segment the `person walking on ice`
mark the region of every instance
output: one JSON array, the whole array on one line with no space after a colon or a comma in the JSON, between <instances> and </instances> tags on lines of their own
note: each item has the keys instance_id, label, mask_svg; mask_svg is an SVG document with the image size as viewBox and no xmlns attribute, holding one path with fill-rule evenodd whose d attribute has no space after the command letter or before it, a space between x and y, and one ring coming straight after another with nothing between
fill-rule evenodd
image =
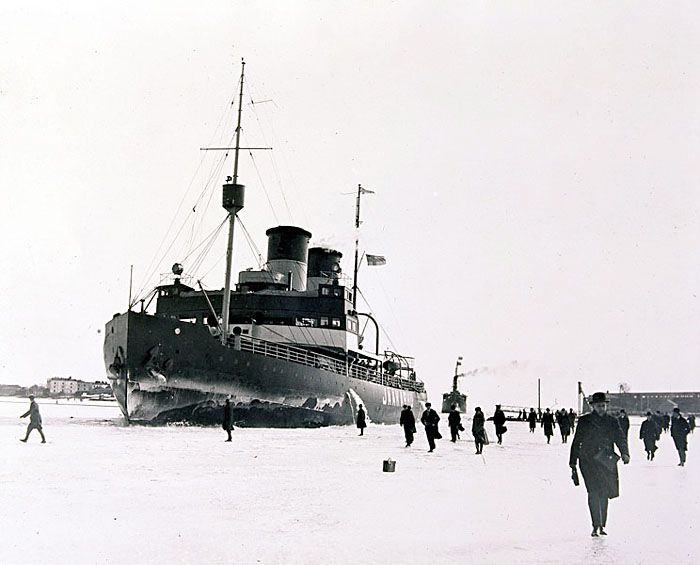
<instances>
[{"instance_id":1,"label":"person walking on ice","mask_svg":"<svg viewBox=\"0 0 700 565\"><path fill-rule=\"evenodd\" d=\"M410 447L413 442L416 431L415 426L415 418L410 406L408 405L404 405L400 417L400 424L404 429L406 443L405 447Z\"/></svg>"},{"instance_id":2,"label":"person walking on ice","mask_svg":"<svg viewBox=\"0 0 700 565\"><path fill-rule=\"evenodd\" d=\"M363 404L359 404L356 420L356 425L359 430L360 428L360 436L363 436L364 429L367 427L366 422L366 414L363 408Z\"/></svg>"},{"instance_id":3,"label":"person walking on ice","mask_svg":"<svg viewBox=\"0 0 700 565\"><path fill-rule=\"evenodd\" d=\"M549 444L554 432L553 431L555 424L553 414L551 413L548 407L542 417L541 425L544 429L544 433L547 439L547 443Z\"/></svg>"},{"instance_id":4,"label":"person walking on ice","mask_svg":"<svg viewBox=\"0 0 700 565\"><path fill-rule=\"evenodd\" d=\"M629 464L630 456L626 438L616 418L607 413L608 401L605 392L595 392L590 400L593 411L580 417L571 446L569 464L571 469L575 471L578 463L580 468L588 494L588 505L592 521L593 530L591 536L607 535L604 529L607 521L608 500L619 496L619 483L617 467L617 460L621 458L624 464ZM619 448L620 457L614 452L614 444Z\"/></svg>"},{"instance_id":5,"label":"person walking on ice","mask_svg":"<svg viewBox=\"0 0 700 565\"><path fill-rule=\"evenodd\" d=\"M472 434L474 438L476 447L476 454L482 454L483 447L486 443L485 417L480 407L476 407L472 423Z\"/></svg>"},{"instance_id":6,"label":"person walking on ice","mask_svg":"<svg viewBox=\"0 0 700 565\"><path fill-rule=\"evenodd\" d=\"M42 420L38 405L35 401L33 395L29 395L30 404L30 409L19 418L24 418L29 416L30 420L29 424L27 428L25 439L19 439L23 442L26 443L32 430L36 429L39 433L42 439L42 443L47 443L42 428Z\"/></svg>"},{"instance_id":7,"label":"person walking on ice","mask_svg":"<svg viewBox=\"0 0 700 565\"><path fill-rule=\"evenodd\" d=\"M426 408L421 417L421 422L424 426L430 449L429 452L433 452L435 448L435 439L441 439L441 434L439 433L438 424L440 417L435 410L432 409L430 401L425 403Z\"/></svg>"},{"instance_id":8,"label":"person walking on ice","mask_svg":"<svg viewBox=\"0 0 700 565\"><path fill-rule=\"evenodd\" d=\"M670 432L679 455L680 461L678 465L682 467L684 466L686 461L687 441L687 437L690 432L690 428L688 422L682 416L678 407L674 407L671 419Z\"/></svg>"},{"instance_id":9,"label":"person walking on ice","mask_svg":"<svg viewBox=\"0 0 700 565\"><path fill-rule=\"evenodd\" d=\"M628 433L630 426L630 422L625 410L621 409L617 417L618 421L623 432L628 439Z\"/></svg>"},{"instance_id":10,"label":"person walking on ice","mask_svg":"<svg viewBox=\"0 0 700 565\"><path fill-rule=\"evenodd\" d=\"M527 418L527 419L529 423L529 427L530 433L534 433L535 431L537 420L537 415L534 409L535 408L530 408L530 412Z\"/></svg>"},{"instance_id":11,"label":"person walking on ice","mask_svg":"<svg viewBox=\"0 0 700 565\"><path fill-rule=\"evenodd\" d=\"M559 417L559 427L562 439L562 443L568 443L568 438L571 433L570 421L567 413L565 409L562 409Z\"/></svg>"},{"instance_id":12,"label":"person walking on ice","mask_svg":"<svg viewBox=\"0 0 700 565\"><path fill-rule=\"evenodd\" d=\"M452 404L450 412L448 418L448 424L450 429L451 435L451 440L454 444L459 438L459 432L462 427L461 422L461 416L458 410L456 404Z\"/></svg>"},{"instance_id":13,"label":"person walking on ice","mask_svg":"<svg viewBox=\"0 0 700 565\"><path fill-rule=\"evenodd\" d=\"M653 460L655 452L657 449L656 442L658 438L658 428L656 423L653 418L653 415L649 410L646 415L646 420L642 422L640 429L639 437L643 440L647 456L647 460Z\"/></svg>"},{"instance_id":14,"label":"person walking on ice","mask_svg":"<svg viewBox=\"0 0 700 565\"><path fill-rule=\"evenodd\" d=\"M506 417L502 409L500 404L497 404L494 414L493 419L496 434L498 439L498 444L502 444L502 440L503 434L507 431L507 427L505 425Z\"/></svg>"},{"instance_id":15,"label":"person walking on ice","mask_svg":"<svg viewBox=\"0 0 700 565\"><path fill-rule=\"evenodd\" d=\"M227 437L226 442L232 442L231 430L233 429L232 420L232 410L229 398L226 398L223 410L223 417L222 428L227 432Z\"/></svg>"}]
</instances>

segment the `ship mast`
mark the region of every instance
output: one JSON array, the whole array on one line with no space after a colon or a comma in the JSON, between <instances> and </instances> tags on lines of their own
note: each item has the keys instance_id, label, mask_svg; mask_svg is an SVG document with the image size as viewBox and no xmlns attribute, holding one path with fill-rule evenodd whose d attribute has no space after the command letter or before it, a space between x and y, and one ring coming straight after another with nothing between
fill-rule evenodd
<instances>
[{"instance_id":1,"label":"ship mast","mask_svg":"<svg viewBox=\"0 0 700 565\"><path fill-rule=\"evenodd\" d=\"M226 344L228 333L230 310L230 301L233 239L236 215L244 206L245 186L237 184L240 143L241 121L245 63L242 59L242 67L240 80L239 106L238 111L236 133L236 141L234 151L234 168L232 182L223 185L223 207L229 212L229 229L227 247L225 280L222 309L222 331L221 338L222 344Z\"/></svg>"},{"instance_id":2,"label":"ship mast","mask_svg":"<svg viewBox=\"0 0 700 565\"><path fill-rule=\"evenodd\" d=\"M353 311L357 310L356 306L357 300L357 294L358 284L357 286L359 263L359 239L360 217L360 211L361 197L363 190L360 184L358 184L358 188L356 200L355 231L355 245L354 266L353 289Z\"/></svg>"}]
</instances>

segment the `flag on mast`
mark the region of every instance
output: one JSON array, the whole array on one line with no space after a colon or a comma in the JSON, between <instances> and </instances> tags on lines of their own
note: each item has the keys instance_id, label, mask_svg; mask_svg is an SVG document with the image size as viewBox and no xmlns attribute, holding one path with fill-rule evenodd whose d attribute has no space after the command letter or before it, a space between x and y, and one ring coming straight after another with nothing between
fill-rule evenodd
<instances>
[{"instance_id":1,"label":"flag on mast","mask_svg":"<svg viewBox=\"0 0 700 565\"><path fill-rule=\"evenodd\" d=\"M377 266L386 265L386 257L377 255L366 254L366 257L368 266Z\"/></svg>"}]
</instances>

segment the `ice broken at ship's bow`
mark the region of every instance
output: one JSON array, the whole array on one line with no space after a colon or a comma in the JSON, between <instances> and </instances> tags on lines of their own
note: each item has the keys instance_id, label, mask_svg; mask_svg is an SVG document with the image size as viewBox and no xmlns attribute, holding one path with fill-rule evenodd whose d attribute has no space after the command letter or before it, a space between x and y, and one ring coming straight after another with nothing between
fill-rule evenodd
<instances>
[{"instance_id":1,"label":"ice broken at ship's bow","mask_svg":"<svg viewBox=\"0 0 700 565\"><path fill-rule=\"evenodd\" d=\"M221 422L223 400L231 397L234 421L244 426L305 427L353 423L359 403L364 404L369 421L397 424L403 404L420 411L426 399L424 384L416 378L412 359L389 351L379 351L379 328L371 316L356 311L358 251L356 242L354 278L351 286L341 270L341 252L322 247L309 248L310 232L296 226L280 226L268 229L267 261L262 269L241 271L234 290L230 290L232 238L236 214L243 208L245 187L237 183L237 165L233 175L223 187L223 205L230 217L225 289L212 292L185 283L182 266L175 263L171 280L154 288L155 312L150 314L142 299L140 312L131 309L106 323L104 350L105 367L122 411L129 421L154 422L181 421L206 424ZM361 345L360 319L373 322L377 339L372 351ZM360 199L366 191L358 186L355 222L358 227Z\"/></svg>"}]
</instances>

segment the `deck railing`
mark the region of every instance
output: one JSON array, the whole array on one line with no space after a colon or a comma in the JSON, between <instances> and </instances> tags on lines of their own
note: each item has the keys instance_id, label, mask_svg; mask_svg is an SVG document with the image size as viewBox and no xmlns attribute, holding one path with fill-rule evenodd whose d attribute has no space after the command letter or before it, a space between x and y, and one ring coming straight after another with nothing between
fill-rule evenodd
<instances>
[{"instance_id":1,"label":"deck railing","mask_svg":"<svg viewBox=\"0 0 700 565\"><path fill-rule=\"evenodd\" d=\"M227 343L229 347L240 348L240 350L307 366L322 369L344 376L372 382L389 387L417 392L424 392L424 384L419 381L387 374L368 367L358 365L354 363L344 362L337 359L300 348L248 337L236 337L230 336Z\"/></svg>"}]
</instances>

